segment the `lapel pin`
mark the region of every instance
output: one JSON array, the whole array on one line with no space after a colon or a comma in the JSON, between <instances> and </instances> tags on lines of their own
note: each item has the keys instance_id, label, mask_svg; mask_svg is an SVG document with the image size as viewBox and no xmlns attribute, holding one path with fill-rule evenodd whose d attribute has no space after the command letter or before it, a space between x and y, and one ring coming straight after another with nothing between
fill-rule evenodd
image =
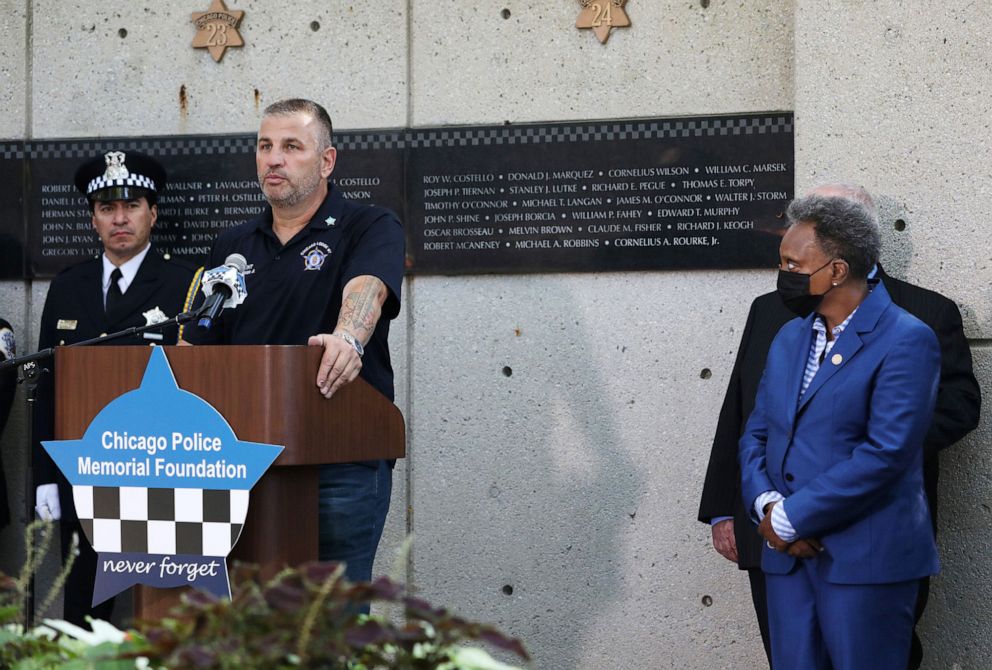
<instances>
[{"instance_id":1,"label":"lapel pin","mask_svg":"<svg viewBox=\"0 0 992 670\"><path fill-rule=\"evenodd\" d=\"M839 354L834 354L831 359L831 361L835 366L841 364L843 360L843 356L842 355L838 353Z\"/></svg>"}]
</instances>

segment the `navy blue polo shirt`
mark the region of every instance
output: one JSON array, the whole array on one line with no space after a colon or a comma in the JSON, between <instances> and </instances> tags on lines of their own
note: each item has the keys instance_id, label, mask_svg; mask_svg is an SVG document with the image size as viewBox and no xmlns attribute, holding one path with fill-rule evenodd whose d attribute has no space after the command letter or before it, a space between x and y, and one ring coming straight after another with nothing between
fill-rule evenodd
<instances>
[{"instance_id":1,"label":"navy blue polo shirt","mask_svg":"<svg viewBox=\"0 0 992 670\"><path fill-rule=\"evenodd\" d=\"M186 327L183 338L194 344L251 344L306 345L309 337L318 333L331 333L337 324L344 286L355 277L369 275L379 278L390 291L377 326L365 349L360 376L390 399L394 399L392 370L387 342L389 323L399 312L405 253L404 233L398 217L389 209L349 202L332 182L328 194L311 221L286 244L282 244L272 230L272 211L269 205L259 217L222 233L213 244L208 268L220 266L231 253L240 253L249 262L245 274L247 297L242 305L224 311L209 330L196 326Z\"/></svg>"}]
</instances>

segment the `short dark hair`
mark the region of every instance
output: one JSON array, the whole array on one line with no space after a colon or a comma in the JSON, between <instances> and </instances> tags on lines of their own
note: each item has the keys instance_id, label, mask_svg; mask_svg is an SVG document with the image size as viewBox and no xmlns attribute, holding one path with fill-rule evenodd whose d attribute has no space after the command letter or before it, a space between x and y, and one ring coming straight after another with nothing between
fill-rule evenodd
<instances>
[{"instance_id":1,"label":"short dark hair","mask_svg":"<svg viewBox=\"0 0 992 670\"><path fill-rule=\"evenodd\" d=\"M791 226L797 223L808 223L813 226L817 242L826 254L846 261L854 278L865 279L880 257L881 241L876 219L865 206L856 201L840 197L826 197L815 194L793 200L786 211Z\"/></svg>"},{"instance_id":2,"label":"short dark hair","mask_svg":"<svg viewBox=\"0 0 992 670\"><path fill-rule=\"evenodd\" d=\"M310 100L296 98L278 101L267 106L263 112L263 116L281 115L280 116L302 113L308 114L317 121L320 129L317 138L320 151L332 146L333 134L333 128L331 119L327 111L319 104Z\"/></svg>"}]
</instances>

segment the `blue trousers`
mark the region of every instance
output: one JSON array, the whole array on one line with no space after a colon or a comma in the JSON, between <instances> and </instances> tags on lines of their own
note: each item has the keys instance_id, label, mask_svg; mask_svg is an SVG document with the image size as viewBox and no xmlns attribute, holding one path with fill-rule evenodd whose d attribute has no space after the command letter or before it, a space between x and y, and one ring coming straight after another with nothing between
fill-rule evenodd
<instances>
[{"instance_id":1,"label":"blue trousers","mask_svg":"<svg viewBox=\"0 0 992 670\"><path fill-rule=\"evenodd\" d=\"M340 561L346 564L346 576L351 582L371 580L374 558L382 533L390 502L392 483L392 470L388 461L381 460L376 462L326 465L320 468L319 509L319 559L323 561Z\"/></svg>"},{"instance_id":2,"label":"blue trousers","mask_svg":"<svg viewBox=\"0 0 992 670\"><path fill-rule=\"evenodd\" d=\"M820 578L817 568L818 558L800 560L796 568L787 575L766 574L768 607L773 667L778 670L903 670L907 667L919 580L884 584L853 585L828 583Z\"/></svg>"}]
</instances>

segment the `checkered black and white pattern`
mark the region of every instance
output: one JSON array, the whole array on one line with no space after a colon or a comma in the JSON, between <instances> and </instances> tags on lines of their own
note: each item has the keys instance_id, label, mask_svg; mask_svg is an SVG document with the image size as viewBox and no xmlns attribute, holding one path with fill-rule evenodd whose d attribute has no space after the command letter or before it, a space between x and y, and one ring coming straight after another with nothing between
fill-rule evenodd
<instances>
[{"instance_id":1,"label":"checkered black and white pattern","mask_svg":"<svg viewBox=\"0 0 992 670\"><path fill-rule=\"evenodd\" d=\"M463 127L340 131L334 134L334 145L343 150L396 150L418 148L586 142L692 137L791 133L794 129L792 113L772 113L719 117L640 119L615 121ZM22 143L0 144L0 156L6 158L27 156L34 159L83 159L111 149L142 151L159 157L168 156L254 154L256 142L256 134L206 136L162 136L89 140L35 140Z\"/></svg>"},{"instance_id":2,"label":"checkered black and white pattern","mask_svg":"<svg viewBox=\"0 0 992 670\"><path fill-rule=\"evenodd\" d=\"M90 181L87 187L87 195L106 188L127 186L134 187L139 187L154 191L156 190L155 182L150 178L143 175L131 173L127 177L108 179L106 176L102 175Z\"/></svg>"},{"instance_id":3,"label":"checkered black and white pattern","mask_svg":"<svg viewBox=\"0 0 992 670\"><path fill-rule=\"evenodd\" d=\"M249 490L160 489L156 488L73 486L74 501L78 518L94 550L98 552L197 555L222 557L227 556L238 539L247 514Z\"/></svg>"}]
</instances>

